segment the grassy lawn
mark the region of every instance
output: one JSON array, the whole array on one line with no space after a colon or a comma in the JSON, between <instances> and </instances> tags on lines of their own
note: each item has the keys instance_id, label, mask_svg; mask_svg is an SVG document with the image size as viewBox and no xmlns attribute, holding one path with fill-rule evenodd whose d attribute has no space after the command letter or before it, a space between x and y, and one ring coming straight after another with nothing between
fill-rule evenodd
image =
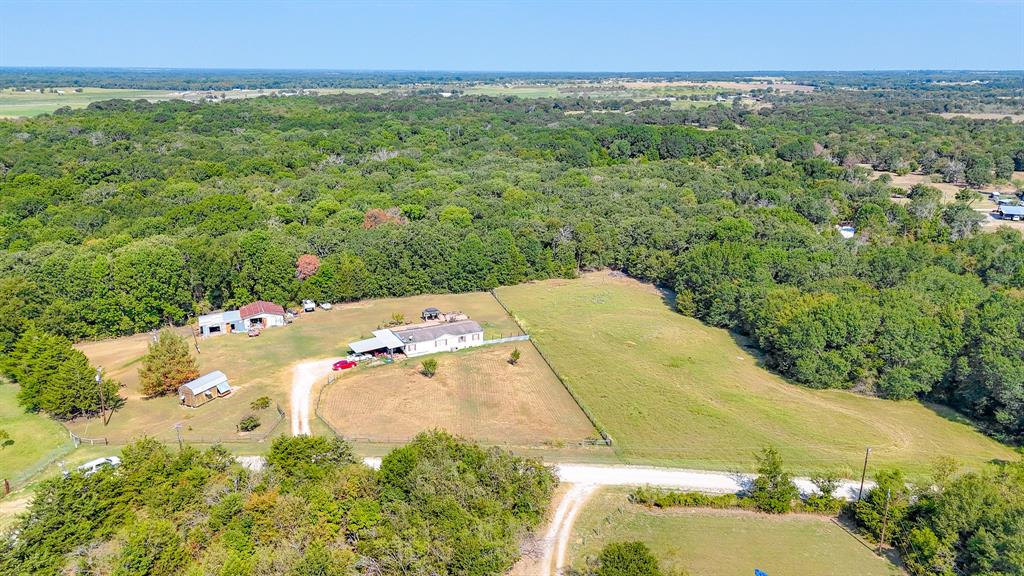
<instances>
[{"instance_id":1,"label":"grassy lawn","mask_svg":"<svg viewBox=\"0 0 1024 576\"><path fill-rule=\"evenodd\" d=\"M81 92L74 92L74 88L61 88L65 94L30 92L17 92L7 88L0 91L0 117L29 117L52 112L62 107L83 108L93 102L119 98L130 99L166 100L175 92L157 90L83 88Z\"/></svg>"},{"instance_id":2,"label":"grassy lawn","mask_svg":"<svg viewBox=\"0 0 1024 576\"><path fill-rule=\"evenodd\" d=\"M24 481L42 465L57 458L71 450L72 446L69 436L59 423L43 415L25 413L17 403L17 386L0 381L0 429L6 430L14 441L12 445L0 449L0 484L4 478L11 480L11 484L18 485Z\"/></svg>"},{"instance_id":3,"label":"grassy lawn","mask_svg":"<svg viewBox=\"0 0 1024 576\"><path fill-rule=\"evenodd\" d=\"M749 512L694 509L652 510L628 503L625 491L604 490L597 493L585 507L576 522L570 547L573 566L582 567L609 542L638 540L646 543L665 570L685 570L690 576L728 576L753 574L754 569L760 569L772 576L782 576L802 574L820 576L888 576L902 573L896 566L876 555L857 539L828 519L802 515L773 516Z\"/></svg>"},{"instance_id":4,"label":"grassy lawn","mask_svg":"<svg viewBox=\"0 0 1024 576\"><path fill-rule=\"evenodd\" d=\"M486 339L506 335L518 330L513 322L487 292L455 295L427 295L396 299L371 300L336 306L334 310L301 315L292 325L265 330L259 338L249 338L241 334L224 335L200 341L199 365L202 373L220 369L227 375L234 391L231 395L195 409L181 407L175 395L152 399L141 398L137 373L141 357L145 354L150 335L142 334L111 340L84 343L78 346L93 363L104 367L105 373L124 383L121 395L127 399L125 407L117 412L106 427L96 418L70 424L75 432L86 437L107 437L113 441L124 442L147 434L169 442L176 439L175 424L182 423L182 436L189 441L244 441L264 434L277 416L274 406L258 413L265 425L248 435L236 433L235 425L248 414L250 401L266 395L287 414L293 365L304 360L344 356L349 342L367 337L394 313L402 313L408 321L417 320L424 307L435 306L446 311L461 310L484 326ZM285 421L274 432L287 433L288 427Z\"/></svg>"},{"instance_id":5,"label":"grassy lawn","mask_svg":"<svg viewBox=\"0 0 1024 576\"><path fill-rule=\"evenodd\" d=\"M489 444L530 445L573 443L598 436L590 423L529 342L520 342L466 349L453 354L437 354L438 370L434 377L428 379L420 373L421 358L407 359L395 364L377 367L359 367L342 373L337 381L324 390L320 414L345 437L391 442L404 442L423 430L438 428ZM515 367L506 361L514 348L520 349L521 359Z\"/></svg>"},{"instance_id":6,"label":"grassy lawn","mask_svg":"<svg viewBox=\"0 0 1024 576\"><path fill-rule=\"evenodd\" d=\"M865 446L873 447L873 466L899 465L912 475L924 473L936 457L948 455L971 467L995 459L1016 459L1014 451L982 435L950 411L912 401L900 402L870 398L843 391L813 390L795 385L760 367L755 353L728 331L712 328L673 311L653 287L605 272L589 274L577 280L554 280L498 289L498 295L529 330L533 339L613 439L616 452L627 462L722 470L753 470L755 451L768 444L779 448L789 468L804 474L830 468L852 478L859 473Z\"/></svg>"}]
</instances>

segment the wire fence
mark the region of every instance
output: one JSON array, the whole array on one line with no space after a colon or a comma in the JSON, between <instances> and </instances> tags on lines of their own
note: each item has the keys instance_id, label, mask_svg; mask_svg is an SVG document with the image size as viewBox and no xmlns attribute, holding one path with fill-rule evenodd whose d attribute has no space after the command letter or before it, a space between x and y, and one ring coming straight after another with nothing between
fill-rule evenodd
<instances>
[{"instance_id":1,"label":"wire fence","mask_svg":"<svg viewBox=\"0 0 1024 576\"><path fill-rule=\"evenodd\" d=\"M321 413L321 404L324 391L330 387L337 379L336 375L332 374L328 376L327 381L324 386L320 387L314 409L314 413L318 420L322 422L336 437L344 439L346 437L338 431Z\"/></svg>"},{"instance_id":2,"label":"wire fence","mask_svg":"<svg viewBox=\"0 0 1024 576\"><path fill-rule=\"evenodd\" d=\"M74 450L76 445L69 442L58 447L52 450L42 457L31 467L22 471L10 478L6 478L7 482L6 487L11 490L15 490L26 485L35 477L47 468L54 464L66 456ZM0 496L4 496L3 492L0 492Z\"/></svg>"},{"instance_id":3,"label":"wire fence","mask_svg":"<svg viewBox=\"0 0 1024 576\"><path fill-rule=\"evenodd\" d=\"M600 435L605 445L610 446L614 445L611 437L601 425L575 392L562 377L560 373L556 370L539 346L531 339L529 340L549 369L555 376L572 398L576 404L588 419L594 428ZM495 290L491 289L489 292L497 303L525 334L526 330L521 324L518 319L498 296Z\"/></svg>"}]
</instances>

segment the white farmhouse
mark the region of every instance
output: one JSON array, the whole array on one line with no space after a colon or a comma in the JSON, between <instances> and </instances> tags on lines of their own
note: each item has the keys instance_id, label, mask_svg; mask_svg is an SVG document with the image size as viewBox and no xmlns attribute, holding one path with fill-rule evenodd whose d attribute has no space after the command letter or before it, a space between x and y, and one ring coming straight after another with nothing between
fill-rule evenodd
<instances>
[{"instance_id":1,"label":"white farmhouse","mask_svg":"<svg viewBox=\"0 0 1024 576\"><path fill-rule=\"evenodd\" d=\"M415 325L400 329L391 330L404 343L403 350L406 355L411 357L438 352L453 351L468 347L482 345L484 341L482 327L476 322L472 320L462 320L462 321L443 323L432 325Z\"/></svg>"},{"instance_id":2,"label":"white farmhouse","mask_svg":"<svg viewBox=\"0 0 1024 576\"><path fill-rule=\"evenodd\" d=\"M431 322L387 329L373 331L375 337L350 343L350 349L356 353L389 353L400 352L410 357L440 352L447 352L484 344L483 329L475 320L461 320L452 322Z\"/></svg>"}]
</instances>

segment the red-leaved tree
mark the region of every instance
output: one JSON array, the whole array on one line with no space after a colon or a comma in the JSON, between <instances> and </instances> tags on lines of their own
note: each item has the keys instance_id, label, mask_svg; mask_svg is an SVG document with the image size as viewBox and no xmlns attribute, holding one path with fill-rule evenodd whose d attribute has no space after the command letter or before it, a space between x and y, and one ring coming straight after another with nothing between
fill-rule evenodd
<instances>
[{"instance_id":1,"label":"red-leaved tree","mask_svg":"<svg viewBox=\"0 0 1024 576\"><path fill-rule=\"evenodd\" d=\"M298 257L296 265L296 278L301 281L306 279L315 274L318 270L321 262L317 256L310 254L304 254Z\"/></svg>"}]
</instances>

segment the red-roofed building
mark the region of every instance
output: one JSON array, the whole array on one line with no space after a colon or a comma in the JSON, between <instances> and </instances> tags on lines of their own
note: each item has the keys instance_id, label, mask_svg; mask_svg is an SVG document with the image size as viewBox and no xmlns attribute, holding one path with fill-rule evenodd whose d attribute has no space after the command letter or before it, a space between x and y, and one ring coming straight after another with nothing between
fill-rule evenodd
<instances>
[{"instance_id":1,"label":"red-roofed building","mask_svg":"<svg viewBox=\"0 0 1024 576\"><path fill-rule=\"evenodd\" d=\"M286 324L285 311L283 307L272 302L262 301L257 301L241 307L240 312L241 318L247 328L254 327L282 326Z\"/></svg>"}]
</instances>

